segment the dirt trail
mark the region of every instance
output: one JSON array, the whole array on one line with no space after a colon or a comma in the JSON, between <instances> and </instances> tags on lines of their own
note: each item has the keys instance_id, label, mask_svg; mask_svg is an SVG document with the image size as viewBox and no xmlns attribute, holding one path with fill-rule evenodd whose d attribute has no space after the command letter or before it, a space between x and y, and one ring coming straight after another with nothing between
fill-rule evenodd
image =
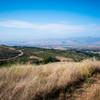
<instances>
[{"instance_id":1,"label":"dirt trail","mask_svg":"<svg viewBox=\"0 0 100 100\"><path fill-rule=\"evenodd\" d=\"M66 99L63 100L100 100L100 74L94 74L96 75L92 75L94 76L89 79L91 81L89 83L85 83L85 82L77 89L76 89L75 93L72 94L72 96L69 96L69 99L66 95ZM66 94L67 96L67 93Z\"/></svg>"}]
</instances>

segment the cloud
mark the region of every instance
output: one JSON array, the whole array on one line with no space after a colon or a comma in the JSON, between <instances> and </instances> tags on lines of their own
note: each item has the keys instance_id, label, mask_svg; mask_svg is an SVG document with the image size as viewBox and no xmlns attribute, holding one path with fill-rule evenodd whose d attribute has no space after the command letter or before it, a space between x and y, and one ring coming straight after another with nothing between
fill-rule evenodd
<instances>
[{"instance_id":1,"label":"cloud","mask_svg":"<svg viewBox=\"0 0 100 100\"><path fill-rule=\"evenodd\" d=\"M2 27L15 28L31 28L35 27L34 24L28 23L29 22L19 21L14 21L10 20L12 21L4 21L0 22L0 26Z\"/></svg>"},{"instance_id":2,"label":"cloud","mask_svg":"<svg viewBox=\"0 0 100 100\"><path fill-rule=\"evenodd\" d=\"M90 32L95 31L99 31L100 33L100 27L95 24L85 25L68 25L63 23L59 24L54 23L46 24L34 24L29 22L21 21L14 20L10 20L8 21L1 21L0 23L0 27L16 28L27 29L32 29L36 31L41 31L39 32L43 31L48 32L55 32L55 33L59 32L57 33L61 32L59 33L64 32L82 32L86 31Z\"/></svg>"}]
</instances>

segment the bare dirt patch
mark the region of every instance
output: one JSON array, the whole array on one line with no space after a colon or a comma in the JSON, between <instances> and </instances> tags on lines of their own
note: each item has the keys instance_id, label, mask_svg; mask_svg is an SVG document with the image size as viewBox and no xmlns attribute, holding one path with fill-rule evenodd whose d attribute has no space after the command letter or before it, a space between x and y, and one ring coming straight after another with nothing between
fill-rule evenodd
<instances>
[{"instance_id":1,"label":"bare dirt patch","mask_svg":"<svg viewBox=\"0 0 100 100\"><path fill-rule=\"evenodd\" d=\"M43 59L36 56L29 56L30 59L36 59L40 61L43 60Z\"/></svg>"},{"instance_id":2,"label":"bare dirt patch","mask_svg":"<svg viewBox=\"0 0 100 100\"><path fill-rule=\"evenodd\" d=\"M56 56L56 59L60 60L62 62L67 62L65 61L72 62L73 60L73 59L60 56Z\"/></svg>"},{"instance_id":3,"label":"bare dirt patch","mask_svg":"<svg viewBox=\"0 0 100 100\"><path fill-rule=\"evenodd\" d=\"M78 89L76 88L75 92L72 94L70 94L66 93L65 95L66 97L62 100L67 100L65 99L70 100L100 100L100 74L96 74L94 75L92 76L94 77L89 78L89 82L87 82L89 83L85 82L78 87Z\"/></svg>"}]
</instances>

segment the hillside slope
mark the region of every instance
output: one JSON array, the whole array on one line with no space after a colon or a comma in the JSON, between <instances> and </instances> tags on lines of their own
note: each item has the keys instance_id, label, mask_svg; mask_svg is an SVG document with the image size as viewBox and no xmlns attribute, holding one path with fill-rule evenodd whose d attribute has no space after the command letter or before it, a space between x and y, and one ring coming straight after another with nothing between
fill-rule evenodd
<instances>
[{"instance_id":1,"label":"hillside slope","mask_svg":"<svg viewBox=\"0 0 100 100\"><path fill-rule=\"evenodd\" d=\"M9 58L17 56L19 54L18 50L17 52L14 48L12 48L5 46L0 46L0 60L5 59L9 59Z\"/></svg>"},{"instance_id":2,"label":"hillside slope","mask_svg":"<svg viewBox=\"0 0 100 100\"><path fill-rule=\"evenodd\" d=\"M0 100L56 100L64 100L69 99L67 100L72 100L73 95L74 97L73 91L79 88L80 84L84 83L85 81L88 83L90 83L89 78L96 74L98 72L99 74L100 70L100 63L99 61L91 60L86 60L84 61L79 63L71 62L65 62L53 63L45 65L35 66L37 65L28 65L30 64L24 65L12 65L12 67L8 68L1 68L0 71ZM77 100L77 96L73 99ZM96 93L96 91L89 91L92 92ZM90 98L88 97L89 98L84 100L90 100ZM94 97L91 96L92 99L91 100L93 100ZM80 100L83 99L79 97ZM98 99L96 100L99 100L99 96ZM86 95L88 96L90 95Z\"/></svg>"}]
</instances>

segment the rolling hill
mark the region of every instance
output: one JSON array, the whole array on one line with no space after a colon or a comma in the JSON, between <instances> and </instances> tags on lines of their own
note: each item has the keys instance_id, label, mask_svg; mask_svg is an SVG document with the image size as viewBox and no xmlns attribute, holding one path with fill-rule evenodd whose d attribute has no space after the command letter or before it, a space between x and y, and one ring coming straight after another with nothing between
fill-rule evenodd
<instances>
[{"instance_id":1,"label":"rolling hill","mask_svg":"<svg viewBox=\"0 0 100 100\"><path fill-rule=\"evenodd\" d=\"M99 96L100 89L99 85L100 83L99 78L100 80L100 62L99 58L100 58L99 50L90 51L84 50L62 50L48 49L31 47L27 47L13 46L15 47L0 46L0 50L1 60L2 60L14 58L13 62L9 60L9 64L5 65L1 65L0 72L0 100L74 100L99 100ZM95 57L99 59L97 60L94 58L92 57ZM55 62L58 58L59 62ZM20 58L16 56L21 55ZM21 54L22 51L22 56ZM83 60L86 59L88 60ZM8 67L6 66L9 65Z\"/></svg>"},{"instance_id":2,"label":"rolling hill","mask_svg":"<svg viewBox=\"0 0 100 100\"><path fill-rule=\"evenodd\" d=\"M20 52L15 49L10 47L4 46L0 46L0 61L3 60L9 59L13 57L16 57L19 53Z\"/></svg>"},{"instance_id":3,"label":"rolling hill","mask_svg":"<svg viewBox=\"0 0 100 100\"><path fill-rule=\"evenodd\" d=\"M65 61L74 62L72 61L78 62L83 60L86 59L95 57L96 59L100 60L100 53L99 55L100 50L96 49L93 50L89 49L90 50L86 49L77 49L67 50L49 49L41 48L33 47L17 46L10 47L4 46L0 46L0 59L1 57L0 61L3 61L4 61L3 64L7 64L5 63L9 64L7 63L12 64L12 63L15 64L13 63L28 64L26 63L35 64L46 64L52 62L67 62ZM2 63L0 62L1 64L2 66Z\"/></svg>"}]
</instances>

